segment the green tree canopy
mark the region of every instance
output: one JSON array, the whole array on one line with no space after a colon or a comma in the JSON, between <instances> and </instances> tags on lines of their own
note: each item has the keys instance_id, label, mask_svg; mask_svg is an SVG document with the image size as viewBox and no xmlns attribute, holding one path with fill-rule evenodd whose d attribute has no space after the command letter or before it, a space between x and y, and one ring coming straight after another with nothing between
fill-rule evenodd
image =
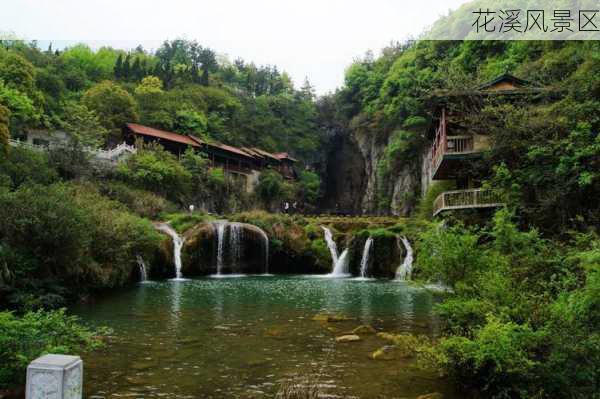
<instances>
[{"instance_id":1,"label":"green tree canopy","mask_svg":"<svg viewBox=\"0 0 600 399\"><path fill-rule=\"evenodd\" d=\"M135 122L138 118L135 99L126 91L112 81L105 81L97 84L84 93L82 100L86 107L97 115L105 128L112 132L117 132L128 122Z\"/></svg>"}]
</instances>

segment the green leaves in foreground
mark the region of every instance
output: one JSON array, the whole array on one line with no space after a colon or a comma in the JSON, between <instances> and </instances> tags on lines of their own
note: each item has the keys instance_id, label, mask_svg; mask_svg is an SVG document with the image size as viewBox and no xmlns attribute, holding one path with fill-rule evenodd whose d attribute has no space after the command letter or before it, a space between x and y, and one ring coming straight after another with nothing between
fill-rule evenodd
<instances>
[{"instance_id":1,"label":"green leaves in foreground","mask_svg":"<svg viewBox=\"0 0 600 399\"><path fill-rule=\"evenodd\" d=\"M84 351L95 349L102 345L99 337L100 331L94 331L82 325L77 317L67 315L64 309L54 311L39 311L26 313L21 317L17 316L11 312L0 312L0 389L24 383L27 365L33 360L41 355L50 353L79 355Z\"/></svg>"}]
</instances>

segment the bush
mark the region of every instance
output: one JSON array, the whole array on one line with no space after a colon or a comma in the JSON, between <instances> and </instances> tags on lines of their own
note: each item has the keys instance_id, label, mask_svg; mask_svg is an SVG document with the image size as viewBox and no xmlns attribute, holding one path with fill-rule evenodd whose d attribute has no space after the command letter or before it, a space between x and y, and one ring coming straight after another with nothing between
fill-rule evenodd
<instances>
[{"instance_id":1,"label":"bush","mask_svg":"<svg viewBox=\"0 0 600 399\"><path fill-rule=\"evenodd\" d=\"M117 201L128 207L131 211L140 216L153 219L157 218L162 212L170 211L175 209L175 205L171 203L163 197L148 191L139 189L133 188L122 182L121 181L100 181L96 182L101 193L109 198Z\"/></svg>"},{"instance_id":2,"label":"bush","mask_svg":"<svg viewBox=\"0 0 600 399\"><path fill-rule=\"evenodd\" d=\"M26 183L50 184L58 180L58 173L49 164L47 154L20 147L12 147L6 156L0 157L0 176L5 176L9 183L9 188L15 189Z\"/></svg>"},{"instance_id":3,"label":"bush","mask_svg":"<svg viewBox=\"0 0 600 399\"><path fill-rule=\"evenodd\" d=\"M160 194L170 199L178 201L182 201L188 193L191 181L191 174L181 164L174 155L166 151L159 144L149 144L145 145L138 145L138 149L137 153L127 159L127 161L119 165L117 173L124 181L129 182L135 186Z\"/></svg>"},{"instance_id":4,"label":"bush","mask_svg":"<svg viewBox=\"0 0 600 399\"><path fill-rule=\"evenodd\" d=\"M442 340L440 346L449 364L447 369L451 377L455 378L460 384L468 388L476 387L487 396L496 397L532 397L535 390L536 373L540 365L535 359L535 351L540 342L544 337L544 333L534 332L528 325L521 325L511 322L504 322L494 317L489 316L485 325L476 332L473 339L462 337L453 337ZM527 388L535 388L530 393Z\"/></svg>"},{"instance_id":5,"label":"bush","mask_svg":"<svg viewBox=\"0 0 600 399\"><path fill-rule=\"evenodd\" d=\"M177 232L181 234L197 224L209 221L211 219L208 215L201 213L177 213L173 214L168 214L163 217Z\"/></svg>"},{"instance_id":6,"label":"bush","mask_svg":"<svg viewBox=\"0 0 600 399\"><path fill-rule=\"evenodd\" d=\"M478 233L461 225L453 226L447 226L440 224L435 224L421 234L418 246L418 265L423 276L434 281L440 281L455 286L458 282L471 283L478 273L486 268L494 261L492 257L488 256L487 252L477 245L480 238Z\"/></svg>"},{"instance_id":7,"label":"bush","mask_svg":"<svg viewBox=\"0 0 600 399\"><path fill-rule=\"evenodd\" d=\"M58 183L48 186L23 186L13 192L0 191L0 218L3 222L0 226L0 266L4 265L11 277L7 282L9 295L17 294L20 299L14 306L24 308L37 304L31 298L66 294L72 295L82 294L91 289L120 286L129 281L136 266L136 256L140 255L150 262L161 237L150 223L126 211L123 205L102 197L92 185ZM50 303L38 303L42 307L62 302L50 296Z\"/></svg>"},{"instance_id":8,"label":"bush","mask_svg":"<svg viewBox=\"0 0 600 399\"><path fill-rule=\"evenodd\" d=\"M258 184L256 188L256 191L265 204L271 205L272 203L281 198L283 191L283 177L278 172L270 170L266 170L260 175Z\"/></svg>"},{"instance_id":9,"label":"bush","mask_svg":"<svg viewBox=\"0 0 600 399\"><path fill-rule=\"evenodd\" d=\"M0 312L0 388L5 388L23 384L25 381L27 365L36 358L46 353L67 354L77 353L98 348L102 344L98 337L99 332L91 330L80 324L77 317L66 315L65 309L47 312L41 311L27 313L19 317L10 312Z\"/></svg>"}]
</instances>

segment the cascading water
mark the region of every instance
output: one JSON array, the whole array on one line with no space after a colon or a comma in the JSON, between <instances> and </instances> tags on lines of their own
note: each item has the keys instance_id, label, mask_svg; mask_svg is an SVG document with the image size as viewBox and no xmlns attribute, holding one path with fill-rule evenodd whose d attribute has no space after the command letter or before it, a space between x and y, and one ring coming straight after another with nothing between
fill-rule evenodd
<instances>
[{"instance_id":1,"label":"cascading water","mask_svg":"<svg viewBox=\"0 0 600 399\"><path fill-rule=\"evenodd\" d=\"M227 225L227 222L219 221L221 222L215 222L217 233L217 275L222 275L222 271L224 263L224 241L225 229Z\"/></svg>"},{"instance_id":2,"label":"cascading water","mask_svg":"<svg viewBox=\"0 0 600 399\"><path fill-rule=\"evenodd\" d=\"M232 270L239 271L239 265L241 258L243 254L243 230L241 224L237 223L230 223L229 226L229 245L231 261L231 266Z\"/></svg>"},{"instance_id":3,"label":"cascading water","mask_svg":"<svg viewBox=\"0 0 600 399\"><path fill-rule=\"evenodd\" d=\"M360 267L360 273L362 278L366 278L369 264L369 261L371 249L373 242L373 238L369 236L365 243L361 260Z\"/></svg>"},{"instance_id":4,"label":"cascading water","mask_svg":"<svg viewBox=\"0 0 600 399\"><path fill-rule=\"evenodd\" d=\"M329 228L322 226L323 231L324 229L324 234L327 245L331 254L332 261L334 266L337 263L338 259L338 251L337 246L333 238L332 232Z\"/></svg>"},{"instance_id":5,"label":"cascading water","mask_svg":"<svg viewBox=\"0 0 600 399\"><path fill-rule=\"evenodd\" d=\"M185 239L178 234L169 224L165 223L159 223L155 225L157 229L166 233L172 238L173 244L173 252L175 268L176 280L183 280L181 270L182 266L181 257L181 252Z\"/></svg>"},{"instance_id":6,"label":"cascading water","mask_svg":"<svg viewBox=\"0 0 600 399\"><path fill-rule=\"evenodd\" d=\"M265 275L269 274L269 239L267 234L261 229L257 227L258 230L263 240L265 268Z\"/></svg>"},{"instance_id":7,"label":"cascading water","mask_svg":"<svg viewBox=\"0 0 600 399\"><path fill-rule=\"evenodd\" d=\"M331 277L347 277L349 274L348 269L349 263L348 254L348 249L345 249L339 257L338 254L337 245L334 240L331 231L326 227L322 226L326 242L331 254L332 260L332 272L326 276Z\"/></svg>"},{"instance_id":8,"label":"cascading water","mask_svg":"<svg viewBox=\"0 0 600 399\"><path fill-rule=\"evenodd\" d=\"M144 259L139 255L136 256L136 261L138 265L140 274L140 282L145 282L148 280L147 269Z\"/></svg>"},{"instance_id":9,"label":"cascading water","mask_svg":"<svg viewBox=\"0 0 600 399\"><path fill-rule=\"evenodd\" d=\"M406 281L411 279L413 260L413 250L407 238L405 237L401 237L401 240L406 250L406 254L405 258L403 262L397 270L396 275L396 279L402 281Z\"/></svg>"},{"instance_id":10,"label":"cascading water","mask_svg":"<svg viewBox=\"0 0 600 399\"><path fill-rule=\"evenodd\" d=\"M350 275L348 270L349 262L348 256L350 252L346 248L339 257L336 263L335 263L333 271L330 276L333 277L346 277Z\"/></svg>"}]
</instances>

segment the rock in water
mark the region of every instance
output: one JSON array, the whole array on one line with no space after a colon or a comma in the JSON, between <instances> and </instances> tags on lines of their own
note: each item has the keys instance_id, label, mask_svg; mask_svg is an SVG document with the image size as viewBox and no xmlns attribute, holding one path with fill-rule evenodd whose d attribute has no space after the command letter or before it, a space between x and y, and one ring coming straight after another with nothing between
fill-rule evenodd
<instances>
[{"instance_id":1,"label":"rock in water","mask_svg":"<svg viewBox=\"0 0 600 399\"><path fill-rule=\"evenodd\" d=\"M354 342L359 341L362 339L357 335L352 334L350 335L346 335L340 336L335 338L336 342L341 343Z\"/></svg>"},{"instance_id":2,"label":"rock in water","mask_svg":"<svg viewBox=\"0 0 600 399\"><path fill-rule=\"evenodd\" d=\"M443 399L443 395L440 393L434 392L436 393L425 394L427 395L421 395L416 398L418 399Z\"/></svg>"},{"instance_id":3,"label":"rock in water","mask_svg":"<svg viewBox=\"0 0 600 399\"><path fill-rule=\"evenodd\" d=\"M393 346L385 346L383 347L378 349L371 354L371 358L374 360L394 360L395 358L395 354L396 348Z\"/></svg>"},{"instance_id":4,"label":"rock in water","mask_svg":"<svg viewBox=\"0 0 600 399\"><path fill-rule=\"evenodd\" d=\"M368 325L362 325L357 327L351 332L354 334L359 334L364 335L375 334L378 332L372 326Z\"/></svg>"},{"instance_id":5,"label":"rock in water","mask_svg":"<svg viewBox=\"0 0 600 399\"><path fill-rule=\"evenodd\" d=\"M334 314L318 313L320 314L316 314L313 318L314 321L333 322L338 322L351 320L350 318L344 315L340 314Z\"/></svg>"}]
</instances>

